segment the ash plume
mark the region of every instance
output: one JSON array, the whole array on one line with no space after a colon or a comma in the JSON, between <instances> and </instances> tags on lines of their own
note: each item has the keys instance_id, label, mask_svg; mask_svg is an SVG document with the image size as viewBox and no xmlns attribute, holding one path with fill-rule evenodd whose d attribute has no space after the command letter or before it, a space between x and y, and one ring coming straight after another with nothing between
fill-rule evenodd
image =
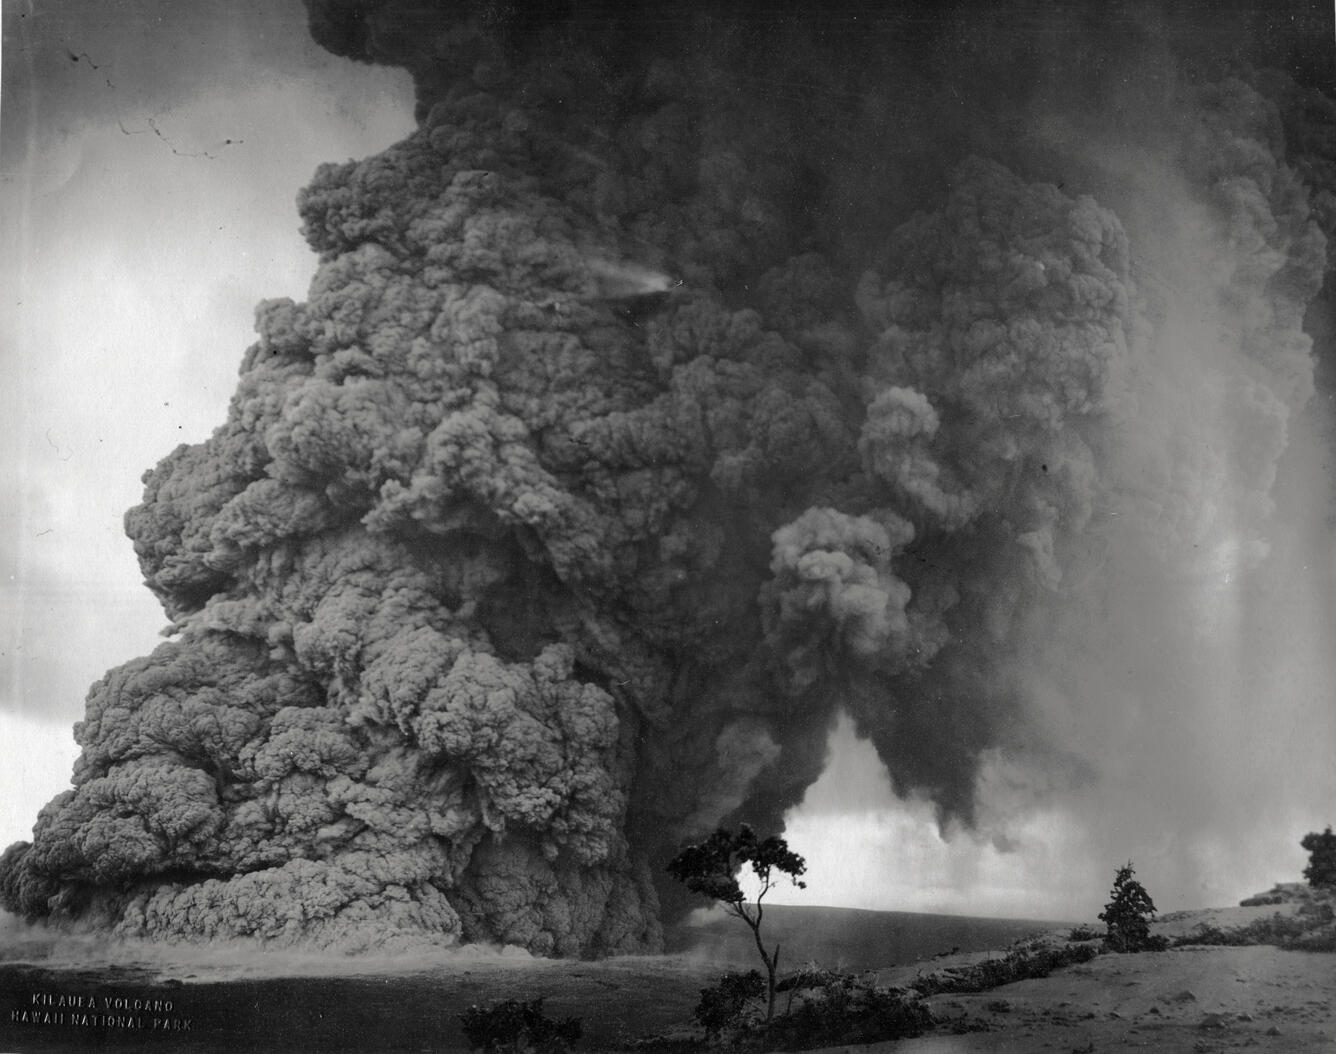
<instances>
[{"instance_id":1,"label":"ash plume","mask_svg":"<svg viewBox=\"0 0 1336 1054\"><path fill-rule=\"evenodd\" d=\"M339 55L406 66L417 78L419 131L380 156L321 168L298 199L304 234L321 262L305 302L264 302L227 419L206 443L178 448L145 476L145 499L125 520L147 581L172 621L173 640L111 672L90 691L73 785L0 860L0 903L24 916L90 920L127 938L245 938L350 949L499 941L546 954L587 955L658 947L662 921L685 908L661 867L680 842L739 819L774 829L823 770L827 734L842 713L876 746L898 794L930 798L942 823L985 829L1028 801L1100 784L1124 720L1104 707L1120 690L1162 705L1154 674L1119 679L1126 653L1098 642L1147 634L1134 650L1174 650L1221 561L1243 578L1267 566L1277 467L1317 382L1305 315L1323 290L1332 208L1331 104L1294 35L1245 46L1251 21L1222 19L1233 48L1194 46L1193 22L1075 12L1058 19L960 6L926 21L918 9L684 6L667 24L645 7L308 2L314 38ZM1138 594L1128 578L1179 586Z\"/></svg>"}]
</instances>

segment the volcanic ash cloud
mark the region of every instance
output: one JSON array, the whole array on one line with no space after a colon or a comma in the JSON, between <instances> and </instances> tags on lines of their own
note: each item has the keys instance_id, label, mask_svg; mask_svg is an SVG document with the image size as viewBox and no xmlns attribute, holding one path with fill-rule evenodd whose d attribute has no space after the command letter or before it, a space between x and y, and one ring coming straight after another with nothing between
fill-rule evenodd
<instances>
[{"instance_id":1,"label":"volcanic ash cloud","mask_svg":"<svg viewBox=\"0 0 1336 1054\"><path fill-rule=\"evenodd\" d=\"M306 237L322 261L305 303L264 302L227 420L206 443L178 448L145 476L145 500L126 517L146 579L173 621L174 640L110 673L91 690L74 781L0 863L2 903L25 916L89 920L123 935L194 941L237 936L350 949L491 940L565 956L652 949L680 903L661 866L681 840L740 819L774 828L822 770L827 732L842 711L877 745L898 792L930 796L944 821L982 823L976 792L984 766L1009 757L1036 785L1096 779L1081 734L1058 736L1036 719L1030 660L1044 662L1043 629L1090 603L1111 545L1174 559L1203 534L1182 487L1215 480L1252 559L1263 560L1268 493L1287 427L1313 388L1310 343L1300 326L1326 260L1304 181L1286 161L1274 91L1240 80L1177 88L1140 143L1175 174L1162 202L1190 207L1213 263L1155 261L1197 292L1219 332L1173 352L1174 316L1138 282L1137 231L1081 187L1034 180L1023 151L950 108L938 140L891 142L915 127L928 136L936 103L911 87L927 74L889 23L884 49L858 52L746 21L651 41L634 18L567 25L517 16L505 26L405 4L314 6L316 39L340 53L408 65L419 81L419 132L376 158L323 167L298 200ZM1211 390L1250 438L1232 452L1187 421L1148 441L1169 415L1165 384L1209 359Z\"/></svg>"}]
</instances>

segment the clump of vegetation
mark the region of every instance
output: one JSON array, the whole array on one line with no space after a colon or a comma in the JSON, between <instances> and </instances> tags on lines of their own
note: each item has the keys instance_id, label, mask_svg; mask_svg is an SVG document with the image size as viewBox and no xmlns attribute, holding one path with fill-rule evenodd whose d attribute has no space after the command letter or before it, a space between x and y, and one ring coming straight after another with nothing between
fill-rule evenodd
<instances>
[{"instance_id":1,"label":"clump of vegetation","mask_svg":"<svg viewBox=\"0 0 1336 1054\"><path fill-rule=\"evenodd\" d=\"M849 1044L864 1044L921 1035L933 1025L933 1016L916 992L879 988L850 975L825 972L824 982L811 988L798 1003L762 1027L757 1036L760 1045L767 1049L798 1050Z\"/></svg>"},{"instance_id":2,"label":"clump of vegetation","mask_svg":"<svg viewBox=\"0 0 1336 1054\"><path fill-rule=\"evenodd\" d=\"M1164 949L1168 944L1164 938L1150 936L1149 926L1157 911L1152 899L1141 883L1133 877L1135 873L1131 860L1117 870L1110 900L1098 917L1106 926L1105 944L1111 951L1128 953Z\"/></svg>"},{"instance_id":3,"label":"clump of vegetation","mask_svg":"<svg viewBox=\"0 0 1336 1054\"><path fill-rule=\"evenodd\" d=\"M991 958L969 965L948 968L916 979L913 987L924 996L945 993L978 993L1021 980L1046 977L1057 969L1090 961L1100 954L1100 948L1090 944L1054 945L1040 941L1032 941L1017 946L1000 958Z\"/></svg>"},{"instance_id":4,"label":"clump of vegetation","mask_svg":"<svg viewBox=\"0 0 1336 1054\"><path fill-rule=\"evenodd\" d=\"M1336 951L1336 911L1330 903L1317 901L1301 905L1293 914L1275 913L1269 917L1255 920L1247 925L1228 929L1202 924L1193 931L1174 940L1174 946L1206 945L1227 946L1271 945L1287 950Z\"/></svg>"},{"instance_id":5,"label":"clump of vegetation","mask_svg":"<svg viewBox=\"0 0 1336 1054\"><path fill-rule=\"evenodd\" d=\"M1074 942L1081 942L1101 939L1103 936L1096 928L1088 924L1080 924L1072 929L1069 934L1067 940Z\"/></svg>"},{"instance_id":6,"label":"clump of vegetation","mask_svg":"<svg viewBox=\"0 0 1336 1054\"><path fill-rule=\"evenodd\" d=\"M840 983L847 975L839 971L823 967L813 961L809 961L801 968L788 976L777 985L777 992L788 992L788 1005L787 1009L791 1009L795 995L800 992L822 988L832 984Z\"/></svg>"},{"instance_id":7,"label":"clump of vegetation","mask_svg":"<svg viewBox=\"0 0 1336 1054\"><path fill-rule=\"evenodd\" d=\"M769 995L764 977L757 971L724 974L718 984L701 990L701 999L693 1015L704 1030L706 1043L742 1051L763 1050L799 1050L843 1044L857 1044L917 1036L933 1026L933 1017L917 991L882 989L855 976L810 965L779 982L775 990L789 993L786 1010L767 1019L762 1016ZM666 1049L660 1042L653 1049Z\"/></svg>"},{"instance_id":8,"label":"clump of vegetation","mask_svg":"<svg viewBox=\"0 0 1336 1054\"><path fill-rule=\"evenodd\" d=\"M582 1036L582 1027L579 1018L567 1017L557 1020L548 1018L543 1011L543 997L527 1002L508 1000L487 1007L471 1006L458 1016L471 1050L495 1054L565 1054Z\"/></svg>"},{"instance_id":9,"label":"clump of vegetation","mask_svg":"<svg viewBox=\"0 0 1336 1054\"><path fill-rule=\"evenodd\" d=\"M738 972L726 972L716 985L701 989L701 998L694 1012L695 1019L703 1027L707 1041L716 1039L727 1030L744 1030L756 1024L767 994L766 981L759 972L753 969L744 973Z\"/></svg>"},{"instance_id":10,"label":"clump of vegetation","mask_svg":"<svg viewBox=\"0 0 1336 1054\"><path fill-rule=\"evenodd\" d=\"M1336 888L1336 836L1329 825L1322 834L1310 832L1301 840L1301 847L1310 853L1309 863L1305 868L1303 874L1309 885L1315 888Z\"/></svg>"},{"instance_id":11,"label":"clump of vegetation","mask_svg":"<svg viewBox=\"0 0 1336 1054\"><path fill-rule=\"evenodd\" d=\"M1298 911L1299 917L1304 918L1308 927L1304 932L1297 935L1282 947L1287 949L1317 952L1336 952L1336 909L1330 901L1317 901L1301 905Z\"/></svg>"},{"instance_id":12,"label":"clump of vegetation","mask_svg":"<svg viewBox=\"0 0 1336 1054\"><path fill-rule=\"evenodd\" d=\"M763 899L783 874L798 888L806 888L800 877L807 870L803 858L790 850L785 840L777 835L759 839L749 825L742 824L736 834L721 828L702 843L685 847L666 866L670 874L692 891L722 902L729 913L740 919L751 929L758 952L766 969L766 1021L773 1019L780 947L767 948L762 938ZM761 884L754 903L748 905L736 875L745 864Z\"/></svg>"}]
</instances>

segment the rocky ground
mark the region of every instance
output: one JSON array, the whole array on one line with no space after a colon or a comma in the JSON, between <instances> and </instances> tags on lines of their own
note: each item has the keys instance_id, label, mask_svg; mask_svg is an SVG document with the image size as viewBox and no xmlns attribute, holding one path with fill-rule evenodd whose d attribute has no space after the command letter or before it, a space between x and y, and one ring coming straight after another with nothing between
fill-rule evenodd
<instances>
[{"instance_id":1,"label":"rocky ground","mask_svg":"<svg viewBox=\"0 0 1336 1054\"><path fill-rule=\"evenodd\" d=\"M1151 929L1176 945L1162 951L1126 955L1104 954L1041 979L1025 980L980 993L933 995L927 1000L939 1025L931 1036L860 1046L861 1052L892 1051L896 1054L945 1054L949 1052L1112 1051L1128 1049L1199 1054L1236 1050L1290 1052L1336 1052L1336 946L1325 898L1316 898L1302 885L1281 886L1233 908L1180 912L1163 917ZM1240 946L1186 943L1196 938L1208 941L1280 939L1327 950L1286 950L1269 943ZM879 983L911 986L924 976L923 970L900 968L879 973ZM975 953L946 960L937 969L948 975L988 956Z\"/></svg>"},{"instance_id":2,"label":"rocky ground","mask_svg":"<svg viewBox=\"0 0 1336 1054\"><path fill-rule=\"evenodd\" d=\"M1022 981L982 994L937 996L928 1001L942 1025L936 1033L920 1038L866 1046L859 1049L895 1051L899 1054L943 1054L947 1052L1109 1051L1135 1049L1164 1052L1207 1052L1241 1050L1287 1052L1336 1051L1336 1012L1332 1008L1336 986L1336 956L1259 947L1188 947L1132 956L1103 956L1043 979Z\"/></svg>"}]
</instances>

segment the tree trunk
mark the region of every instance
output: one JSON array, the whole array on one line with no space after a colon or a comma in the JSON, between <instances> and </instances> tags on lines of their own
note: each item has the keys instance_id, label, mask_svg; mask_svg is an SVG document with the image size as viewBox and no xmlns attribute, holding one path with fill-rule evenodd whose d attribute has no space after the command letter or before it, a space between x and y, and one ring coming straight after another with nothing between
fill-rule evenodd
<instances>
[{"instance_id":1,"label":"tree trunk","mask_svg":"<svg viewBox=\"0 0 1336 1054\"><path fill-rule=\"evenodd\" d=\"M748 919L758 951L767 969L768 994L766 1022L773 1020L776 994L776 985L777 967L780 947L777 943L772 957L767 951L761 939L759 922Z\"/></svg>"},{"instance_id":2,"label":"tree trunk","mask_svg":"<svg viewBox=\"0 0 1336 1054\"><path fill-rule=\"evenodd\" d=\"M777 942L772 956L767 960L768 976L768 998L767 1023L773 1019L775 1006L776 992L776 980L780 946Z\"/></svg>"}]
</instances>

